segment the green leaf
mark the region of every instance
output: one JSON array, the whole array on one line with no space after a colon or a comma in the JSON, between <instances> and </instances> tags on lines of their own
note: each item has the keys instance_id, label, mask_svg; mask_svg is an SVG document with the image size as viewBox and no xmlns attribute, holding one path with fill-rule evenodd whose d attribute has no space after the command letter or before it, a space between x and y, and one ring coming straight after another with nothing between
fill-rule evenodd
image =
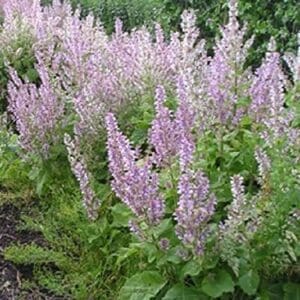
<instances>
[{"instance_id":1,"label":"green leaf","mask_svg":"<svg viewBox=\"0 0 300 300\"><path fill-rule=\"evenodd\" d=\"M137 254L138 253L138 249L133 247L129 248L122 248L117 252L117 256L118 258L116 264L116 265L120 266L123 261L128 259L130 257Z\"/></svg>"},{"instance_id":2,"label":"green leaf","mask_svg":"<svg viewBox=\"0 0 300 300\"><path fill-rule=\"evenodd\" d=\"M125 205L121 203L118 203L112 207L113 223L112 225L116 227L128 227L128 223L132 215L131 211Z\"/></svg>"},{"instance_id":3,"label":"green leaf","mask_svg":"<svg viewBox=\"0 0 300 300\"><path fill-rule=\"evenodd\" d=\"M192 276L196 276L200 273L201 269L200 265L195 261L192 260L185 264L181 271L181 276L183 280L188 275Z\"/></svg>"},{"instance_id":4,"label":"green leaf","mask_svg":"<svg viewBox=\"0 0 300 300\"><path fill-rule=\"evenodd\" d=\"M274 284L264 287L262 287L260 292L259 295L261 299L262 300L282 300L283 298L283 294L282 285L280 284Z\"/></svg>"},{"instance_id":5,"label":"green leaf","mask_svg":"<svg viewBox=\"0 0 300 300\"><path fill-rule=\"evenodd\" d=\"M300 284L292 283L288 283L284 285L284 300L300 300Z\"/></svg>"},{"instance_id":6,"label":"green leaf","mask_svg":"<svg viewBox=\"0 0 300 300\"><path fill-rule=\"evenodd\" d=\"M156 296L159 291L163 288L167 281L157 272L153 271L146 271L141 273L136 274L127 280L121 290L119 296L119 300L150 300L151 298Z\"/></svg>"},{"instance_id":7,"label":"green leaf","mask_svg":"<svg viewBox=\"0 0 300 300\"><path fill-rule=\"evenodd\" d=\"M163 300L204 300L208 299L207 296L204 295L196 289L195 288L187 287L182 284L177 284L171 288L163 298Z\"/></svg>"},{"instance_id":8,"label":"green leaf","mask_svg":"<svg viewBox=\"0 0 300 300\"><path fill-rule=\"evenodd\" d=\"M42 177L38 179L40 180L37 181L36 189L37 195L41 196L43 191L44 185L47 180L47 173L44 173Z\"/></svg>"},{"instance_id":9,"label":"green leaf","mask_svg":"<svg viewBox=\"0 0 300 300\"><path fill-rule=\"evenodd\" d=\"M143 245L143 249L146 253L147 254L148 262L151 263L155 261L158 255L158 251L154 244L148 243L144 243Z\"/></svg>"},{"instance_id":10,"label":"green leaf","mask_svg":"<svg viewBox=\"0 0 300 300\"><path fill-rule=\"evenodd\" d=\"M168 252L167 261L172 263L174 264L178 264L182 262L182 258L178 255L178 251L179 252L181 248L179 247L173 247L175 248L171 248Z\"/></svg>"},{"instance_id":11,"label":"green leaf","mask_svg":"<svg viewBox=\"0 0 300 300\"><path fill-rule=\"evenodd\" d=\"M164 219L156 228L154 235L157 239L159 237L166 232L172 230L172 220L170 219Z\"/></svg>"},{"instance_id":12,"label":"green leaf","mask_svg":"<svg viewBox=\"0 0 300 300\"><path fill-rule=\"evenodd\" d=\"M234 291L234 283L230 274L223 270L221 270L217 273L211 273L207 276L206 276L202 282L202 289L205 294L214 298L220 297L223 293L232 292Z\"/></svg>"},{"instance_id":13,"label":"green leaf","mask_svg":"<svg viewBox=\"0 0 300 300\"><path fill-rule=\"evenodd\" d=\"M252 270L249 270L249 271L239 278L238 284L246 294L250 295L254 295L256 293L259 283L260 279L258 273Z\"/></svg>"}]
</instances>

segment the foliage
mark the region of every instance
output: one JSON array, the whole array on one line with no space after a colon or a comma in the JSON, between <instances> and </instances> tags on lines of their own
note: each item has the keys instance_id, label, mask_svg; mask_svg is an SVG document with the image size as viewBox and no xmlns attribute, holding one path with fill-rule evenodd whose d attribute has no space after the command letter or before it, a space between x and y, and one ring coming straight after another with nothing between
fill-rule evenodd
<instances>
[{"instance_id":1,"label":"foliage","mask_svg":"<svg viewBox=\"0 0 300 300\"><path fill-rule=\"evenodd\" d=\"M214 43L212 54L208 50L197 27L198 17L192 10L182 13L181 30L167 39L158 24L153 35L147 28L125 32L121 21L117 19L113 35L109 36L92 16L79 17L86 14L85 7L73 13L69 4L58 1L46 9L41 9L38 2L24 1L24 5L9 2L3 28L15 27L17 47L25 47L23 38L28 33L29 44L25 58L34 57L30 64L18 69L19 57L14 55L15 40L9 41L6 56L11 58L9 70L8 109L15 121L17 132L13 133L4 128L1 132L0 185L6 189L24 191L35 186L35 195L39 202L29 215L24 215L21 228L41 232L44 244L12 245L5 249L5 258L19 264L33 264L36 283L58 295L79 299L222 299L258 297L271 300L275 292L283 299L290 299L299 295L299 195L300 191L299 72L299 55L286 53L285 58L290 74L286 76L274 38L269 39L267 52L259 67L253 66L252 45L265 39L253 40L240 24L246 21L246 4L241 0L241 15L235 0L229 0L229 19L224 15L224 25ZM32 63L37 76L28 80L19 70L29 70ZM130 4L135 9L143 9L134 1L123 3L127 14ZM134 26L132 22L130 13L124 26ZM15 25L20 19L23 24L19 34ZM217 16L224 14L221 6ZM167 18L162 24L174 22ZM105 20L107 27L113 24ZM207 47L212 48L210 38Z\"/></svg>"},{"instance_id":2,"label":"foliage","mask_svg":"<svg viewBox=\"0 0 300 300\"><path fill-rule=\"evenodd\" d=\"M23 245L14 245L5 249L5 258L19 264L34 264L35 281L38 285L51 291L56 294L77 299L87 299L91 297L95 299L115 299L117 293L125 279L126 273L131 274L132 259L116 264L118 258L115 254L119 248L127 244L130 237L127 231L110 225L111 216L106 206L110 205L110 198L108 193L108 199L104 201L99 220L93 223L89 222L83 213L80 200L80 195L75 187L72 179L67 187L58 190L50 197L42 201L41 205L31 212L29 216L23 216L24 222L20 229L33 230L41 233L44 238L43 246L35 244Z\"/></svg>"}]
</instances>

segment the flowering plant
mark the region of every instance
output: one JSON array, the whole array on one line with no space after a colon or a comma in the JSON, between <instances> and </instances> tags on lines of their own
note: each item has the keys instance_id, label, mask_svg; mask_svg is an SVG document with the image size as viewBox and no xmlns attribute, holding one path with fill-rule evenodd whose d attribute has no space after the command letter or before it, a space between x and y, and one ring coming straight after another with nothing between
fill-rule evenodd
<instances>
[{"instance_id":1,"label":"flowering plant","mask_svg":"<svg viewBox=\"0 0 300 300\"><path fill-rule=\"evenodd\" d=\"M21 15L33 39L38 84L31 83L27 78L23 78L10 66L8 109L14 119L23 151L45 162L46 172L42 177L38 171L35 177L40 180L39 186L51 182L47 172L54 170L62 175L60 163L68 161L81 191L83 206L91 228L98 222L107 230L132 233L132 240L117 251L118 258L116 263L119 267L124 260L136 256L139 263L134 269L136 274L128 279L120 292L120 299L148 299L155 297L166 299L210 297L217 298L230 293L253 295L259 293L263 296L264 280L272 275L281 276L287 269L296 274L299 255L299 176L299 104L296 99L299 92L299 55L285 54L292 75L291 82L283 71L281 57L272 38L263 63L255 72L246 67L248 50L252 47L253 38L246 40L246 26L240 28L236 0L229 0L229 21L221 30L221 36L216 40L214 55L210 56L196 26L196 12L186 10L182 17L182 34L173 33L168 41L157 23L154 35L144 28L124 33L121 20L116 20L114 34L108 37L100 23L91 16L81 20L79 9L73 15L70 4L55 1L52 7L41 8L38 1L23 0L19 3L7 2L5 23L12 24L15 17ZM109 199L97 191L97 180L113 191ZM108 218L101 219L104 210Z\"/></svg>"}]
</instances>

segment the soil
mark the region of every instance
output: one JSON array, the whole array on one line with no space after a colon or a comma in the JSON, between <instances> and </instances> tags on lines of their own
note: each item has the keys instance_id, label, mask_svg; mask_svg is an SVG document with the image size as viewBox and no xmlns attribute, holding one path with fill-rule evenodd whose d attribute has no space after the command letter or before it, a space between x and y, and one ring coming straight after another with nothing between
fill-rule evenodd
<instances>
[{"instance_id":1,"label":"soil","mask_svg":"<svg viewBox=\"0 0 300 300\"><path fill-rule=\"evenodd\" d=\"M41 289L24 290L22 286L22 280L29 280L33 278L33 265L16 265L11 262L5 260L3 256L3 250L13 243L24 244L29 244L33 242L41 246L45 246L46 244L42 237L39 233L22 230L17 229L20 222L20 209L11 204L5 204L0 207L0 300L43 300L41 299L50 300L62 299L62 298L54 296Z\"/></svg>"}]
</instances>

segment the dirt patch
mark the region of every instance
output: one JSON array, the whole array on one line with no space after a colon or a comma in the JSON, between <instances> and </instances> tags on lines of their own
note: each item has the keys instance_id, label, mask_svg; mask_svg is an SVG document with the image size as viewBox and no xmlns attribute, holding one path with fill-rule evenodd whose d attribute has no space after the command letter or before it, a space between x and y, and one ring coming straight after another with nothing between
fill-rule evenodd
<instances>
[{"instance_id":1,"label":"dirt patch","mask_svg":"<svg viewBox=\"0 0 300 300\"><path fill-rule=\"evenodd\" d=\"M20 231L17 227L20 222L20 209L11 204L5 204L0 207L0 300L13 300L18 299L23 300L38 300L42 299L53 300L63 299L63 298L54 296L47 292L39 289L29 291L22 288L22 280L32 279L33 275L33 266L29 265L16 265L4 259L2 251L12 243L29 244L33 242L41 246L45 246L46 244L42 237L39 233L27 231Z\"/></svg>"}]
</instances>

